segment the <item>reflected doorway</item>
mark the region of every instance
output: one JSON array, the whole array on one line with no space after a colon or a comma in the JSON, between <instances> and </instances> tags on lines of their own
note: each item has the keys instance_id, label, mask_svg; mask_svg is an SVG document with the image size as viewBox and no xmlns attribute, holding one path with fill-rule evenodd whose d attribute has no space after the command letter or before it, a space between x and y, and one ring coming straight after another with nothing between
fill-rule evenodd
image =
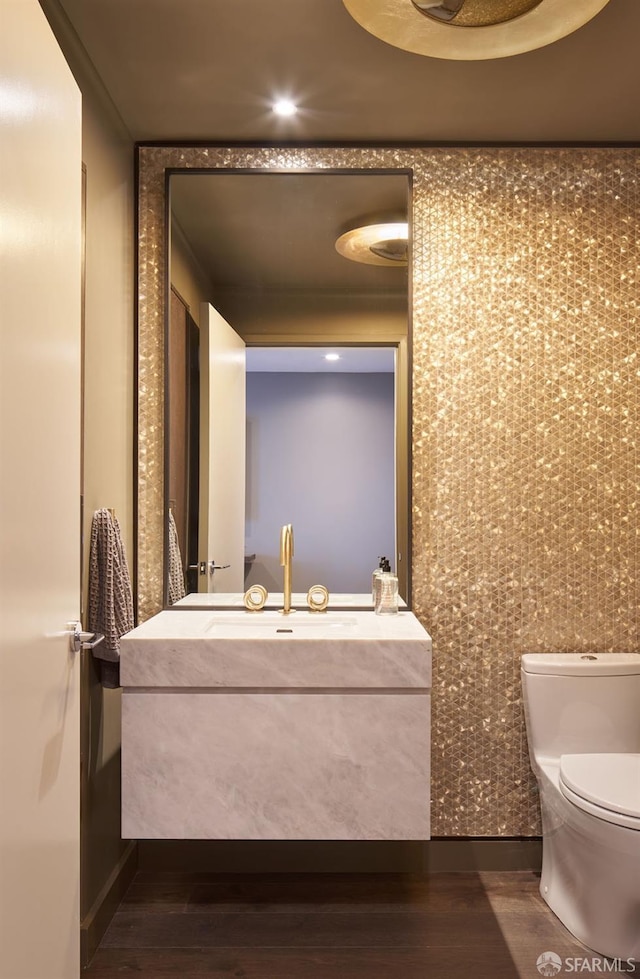
<instances>
[{"instance_id":1,"label":"reflected doorway","mask_svg":"<svg viewBox=\"0 0 640 979\"><path fill-rule=\"evenodd\" d=\"M364 347L335 345L327 347L248 347L246 353L246 547L245 586L262 583L270 592L283 588L277 548L280 526L292 522L295 536L294 590L305 593L313 584L323 584L333 593L366 593L370 590L371 574L381 555L388 556L394 566L396 549L395 504L395 373L396 349L391 346Z\"/></svg>"}]
</instances>

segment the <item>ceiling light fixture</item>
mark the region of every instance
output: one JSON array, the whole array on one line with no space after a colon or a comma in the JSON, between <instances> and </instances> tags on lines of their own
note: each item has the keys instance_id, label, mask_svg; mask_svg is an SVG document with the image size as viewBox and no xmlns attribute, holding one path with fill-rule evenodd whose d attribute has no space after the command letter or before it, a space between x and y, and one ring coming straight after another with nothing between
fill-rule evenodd
<instances>
[{"instance_id":1,"label":"ceiling light fixture","mask_svg":"<svg viewBox=\"0 0 640 979\"><path fill-rule=\"evenodd\" d=\"M395 221L372 224L355 228L341 235L335 243L336 250L345 258L362 263L383 266L400 266L407 265L408 237L408 223Z\"/></svg>"},{"instance_id":2,"label":"ceiling light fixture","mask_svg":"<svg viewBox=\"0 0 640 979\"><path fill-rule=\"evenodd\" d=\"M294 115L297 113L298 109L295 103L289 99L283 98L273 103L273 112L282 117L289 117Z\"/></svg>"},{"instance_id":3,"label":"ceiling light fixture","mask_svg":"<svg viewBox=\"0 0 640 979\"><path fill-rule=\"evenodd\" d=\"M373 35L390 44L411 52L436 58L456 60L485 60L510 56L536 49L556 41L583 26L605 7L609 0L497 0L343 0L346 9L359 24Z\"/></svg>"},{"instance_id":4,"label":"ceiling light fixture","mask_svg":"<svg viewBox=\"0 0 640 979\"><path fill-rule=\"evenodd\" d=\"M420 12L437 21L449 23L455 26L471 27L492 26L501 23L506 23L530 11L541 3L541 0L412 0L413 4Z\"/></svg>"},{"instance_id":5,"label":"ceiling light fixture","mask_svg":"<svg viewBox=\"0 0 640 979\"><path fill-rule=\"evenodd\" d=\"M328 353L324 355L324 359L331 362L338 361L341 359L340 355L336 353Z\"/></svg>"}]
</instances>

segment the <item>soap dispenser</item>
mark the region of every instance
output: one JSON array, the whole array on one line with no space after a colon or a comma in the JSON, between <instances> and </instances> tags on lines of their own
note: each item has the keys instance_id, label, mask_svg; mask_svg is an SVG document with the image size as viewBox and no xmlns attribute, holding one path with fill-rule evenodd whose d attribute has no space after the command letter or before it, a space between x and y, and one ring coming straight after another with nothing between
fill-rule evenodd
<instances>
[{"instance_id":1,"label":"soap dispenser","mask_svg":"<svg viewBox=\"0 0 640 979\"><path fill-rule=\"evenodd\" d=\"M388 564L387 558L383 556L379 558L379 566L372 572L372 601L375 607L376 597L376 582L378 578L383 572L385 569L385 564L390 568Z\"/></svg>"},{"instance_id":2,"label":"soap dispenser","mask_svg":"<svg viewBox=\"0 0 640 979\"><path fill-rule=\"evenodd\" d=\"M375 586L374 609L376 614L398 614L398 579L396 575L392 573L388 560L384 558L384 565L380 573L376 579Z\"/></svg>"}]
</instances>

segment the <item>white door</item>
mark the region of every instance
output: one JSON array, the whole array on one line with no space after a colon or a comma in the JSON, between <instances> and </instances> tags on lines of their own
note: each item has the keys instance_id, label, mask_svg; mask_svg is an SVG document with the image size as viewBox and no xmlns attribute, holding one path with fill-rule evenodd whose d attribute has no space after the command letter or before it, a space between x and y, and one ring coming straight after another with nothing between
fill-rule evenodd
<instances>
[{"instance_id":1,"label":"white door","mask_svg":"<svg viewBox=\"0 0 640 979\"><path fill-rule=\"evenodd\" d=\"M244 589L245 479L245 342L209 303L202 303L200 313L200 378L201 392L199 561L206 563L206 572L198 576L200 592L243 593Z\"/></svg>"},{"instance_id":2,"label":"white door","mask_svg":"<svg viewBox=\"0 0 640 979\"><path fill-rule=\"evenodd\" d=\"M78 618L80 599L80 471L81 96L36 0L14 0L3 5L0 39L0 211L2 215L0 239L0 933L0 976L10 979L74 979L79 973L79 659L71 654L66 623Z\"/></svg>"}]
</instances>

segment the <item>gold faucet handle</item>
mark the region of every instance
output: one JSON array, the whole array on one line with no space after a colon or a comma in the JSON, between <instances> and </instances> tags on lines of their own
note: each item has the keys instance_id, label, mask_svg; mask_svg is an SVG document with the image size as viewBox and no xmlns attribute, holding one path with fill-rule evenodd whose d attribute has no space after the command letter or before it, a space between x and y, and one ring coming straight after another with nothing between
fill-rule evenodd
<instances>
[{"instance_id":1,"label":"gold faucet handle","mask_svg":"<svg viewBox=\"0 0 640 979\"><path fill-rule=\"evenodd\" d=\"M320 584L311 586L307 594L307 604L312 612L319 612L326 611L329 601L329 594L328 589L323 585Z\"/></svg>"},{"instance_id":2,"label":"gold faucet handle","mask_svg":"<svg viewBox=\"0 0 640 979\"><path fill-rule=\"evenodd\" d=\"M244 594L244 602L245 608L249 611L260 611L264 608L268 595L267 589L263 586L259 584L250 587Z\"/></svg>"}]
</instances>

